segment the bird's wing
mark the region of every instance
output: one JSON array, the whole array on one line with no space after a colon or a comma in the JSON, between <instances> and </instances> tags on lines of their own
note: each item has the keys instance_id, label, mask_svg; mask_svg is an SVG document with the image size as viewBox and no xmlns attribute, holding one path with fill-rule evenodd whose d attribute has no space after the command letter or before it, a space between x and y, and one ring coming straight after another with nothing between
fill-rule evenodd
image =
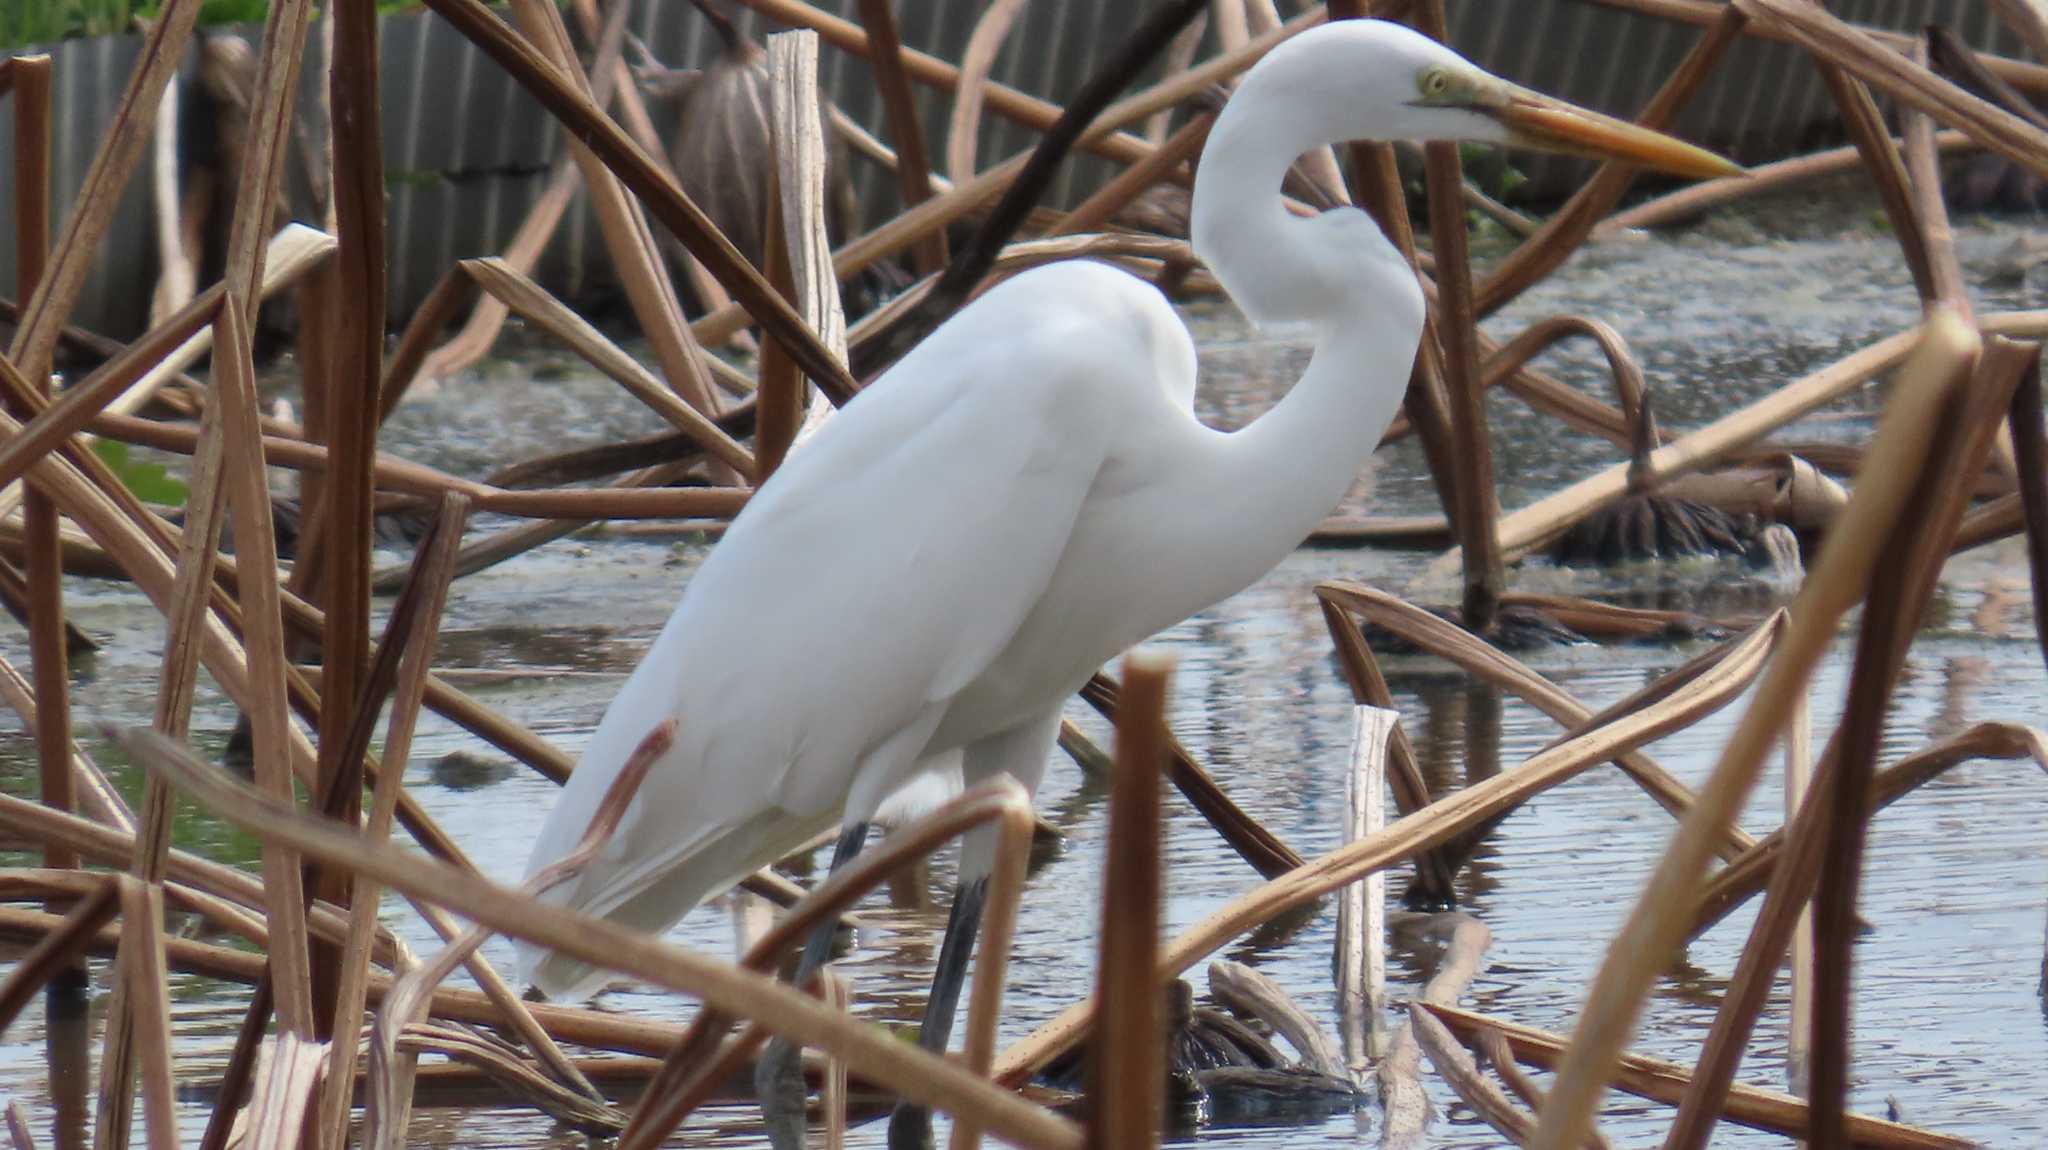
<instances>
[{"instance_id":1,"label":"bird's wing","mask_svg":"<svg viewBox=\"0 0 2048 1150\"><path fill-rule=\"evenodd\" d=\"M534 870L570 849L632 746L658 721L678 720L677 744L649 777L610 845L563 901L586 908L615 908L664 890L712 890L738 876L695 872L734 861L704 846L745 825L752 858L779 841L760 815L780 809L793 847L846 802L858 776L881 793L854 796L877 804L894 785L874 773L909 769L923 745L895 746L992 665L1045 591L1105 459L1123 391L1139 380L1156 391L1144 348L1121 329L1116 293L1151 288L1098 266L1076 274L1027 273L1003 285L945 325L831 421L764 486L693 578L675 615L611 707L536 846Z\"/></svg>"}]
</instances>

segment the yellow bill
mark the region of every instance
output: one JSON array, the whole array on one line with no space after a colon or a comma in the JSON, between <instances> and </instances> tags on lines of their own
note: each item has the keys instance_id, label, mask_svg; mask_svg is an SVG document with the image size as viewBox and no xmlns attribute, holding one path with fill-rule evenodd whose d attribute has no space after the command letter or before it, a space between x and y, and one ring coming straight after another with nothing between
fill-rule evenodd
<instances>
[{"instance_id":1,"label":"yellow bill","mask_svg":"<svg viewBox=\"0 0 2048 1150\"><path fill-rule=\"evenodd\" d=\"M1726 158L1664 134L1518 87L1509 87L1505 101L1476 108L1496 119L1508 129L1510 145L1604 160L1614 160L1692 178L1709 179L1746 175L1744 169Z\"/></svg>"}]
</instances>

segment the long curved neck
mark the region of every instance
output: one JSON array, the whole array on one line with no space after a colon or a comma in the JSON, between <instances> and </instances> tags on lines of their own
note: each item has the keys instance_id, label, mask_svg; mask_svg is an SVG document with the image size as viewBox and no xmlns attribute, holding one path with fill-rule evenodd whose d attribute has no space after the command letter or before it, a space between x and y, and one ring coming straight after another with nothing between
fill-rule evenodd
<instances>
[{"instance_id":1,"label":"long curved neck","mask_svg":"<svg viewBox=\"0 0 2048 1150\"><path fill-rule=\"evenodd\" d=\"M1270 563L1293 548L1334 508L1376 446L1399 405L1422 332L1424 298L1405 259L1362 212L1344 220L1295 218L1278 195L1284 175L1302 151L1343 138L1341 125L1319 121L1313 104L1296 113L1274 114L1277 93L1245 90L1228 105L1212 131L1196 180L1191 231L1198 252L1247 315L1263 326L1307 326L1315 343L1307 371L1277 405L1244 429L1222 438L1211 512L1233 521Z\"/></svg>"}]
</instances>

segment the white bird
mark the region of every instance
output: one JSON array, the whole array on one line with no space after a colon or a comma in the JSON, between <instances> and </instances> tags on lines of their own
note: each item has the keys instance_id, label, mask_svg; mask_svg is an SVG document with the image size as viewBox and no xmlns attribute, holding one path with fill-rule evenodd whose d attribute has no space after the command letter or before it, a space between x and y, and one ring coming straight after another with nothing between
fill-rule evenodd
<instances>
[{"instance_id":1,"label":"white bird","mask_svg":"<svg viewBox=\"0 0 2048 1150\"><path fill-rule=\"evenodd\" d=\"M1365 213L1346 208L1303 219L1290 214L1278 194L1284 173L1305 150L1334 142L1407 138L1470 140L1619 158L1702 177L1740 170L1688 144L1540 96L1493 77L1416 31L1378 21L1336 21L1279 45L1247 74L1212 128L1194 189L1193 247L1248 316L1263 326L1304 329L1315 344L1309 368L1285 399L1241 431L1220 433L1195 419L1196 348L1174 309L1152 285L1100 262L1064 262L1017 274L960 311L843 409L758 492L689 583L674 614L605 715L533 849L532 871L570 851L626 757L655 724L674 718L678 731L599 859L549 897L574 908L658 932L750 872L837 823L844 827L834 866L857 852L881 803L943 756L957 754L966 786L1005 772L1033 791L1046 766L1063 702L1119 652L1252 584L1295 548L1346 492L1400 405L1423 328L1425 299L1414 270ZM963 844L959 886L921 1041L943 1051L991 864L992 833ZM562 955L524 950L523 973L553 999L586 996L602 984L603 972ZM906 1106L892 1119L891 1144L929 1139L929 1117ZM763 1097L790 1105L788 1077ZM794 1072L793 1051L769 1074ZM824 959L818 936L805 964Z\"/></svg>"}]
</instances>

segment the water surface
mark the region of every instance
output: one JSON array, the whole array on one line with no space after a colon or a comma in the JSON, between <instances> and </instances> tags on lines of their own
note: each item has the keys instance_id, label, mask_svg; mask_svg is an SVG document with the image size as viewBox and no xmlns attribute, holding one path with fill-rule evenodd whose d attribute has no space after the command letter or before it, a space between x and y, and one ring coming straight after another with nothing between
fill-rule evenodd
<instances>
[{"instance_id":1,"label":"water surface","mask_svg":"<svg viewBox=\"0 0 2048 1150\"><path fill-rule=\"evenodd\" d=\"M2048 790L2033 765L1968 763L1888 809L1873 825L1862 905L1872 930L1857 945L1854 1105L2003 1146L2041 1145L2048 1128L2048 1029L2038 994L2048 902ZM1488 325L1500 338L1553 311L1585 312L1613 323L1639 352L1665 426L1695 426L1913 320L1917 310L1893 243L1860 199L1801 196L1718 219L1688 232L1597 246ZM1302 549L1253 587L1158 638L1177 657L1172 726L1241 804L1306 856L1338 846L1350 707L1310 587L1343 577L1446 602L1456 587L1418 582L1427 554ZM440 658L449 675L566 749L577 750L671 608L706 544L608 531L571 537L456 585ZM1465 1004L1530 1026L1569 1031L1591 973L1667 840L1671 820L1618 772L1601 767L1536 799L1496 828L1458 884L1465 910L1486 922L1495 942ZM1910 657L1884 743L1887 762L1976 720L2038 721L2044 684L2019 552L2008 544L1951 563L1930 625ZM544 451L658 430L658 422L564 353L521 340L513 350L402 410L384 440L390 450L469 476ZM1002 1032L1014 1040L1090 989L1105 799L1063 758L1050 770L1039 804L1067 835L1063 853L1034 877L1022 912ZM493 877L515 880L555 789L431 714L422 721L407 777L415 795ZM1480 688L1432 658L1386 662L1406 726L1439 793L1513 766L1558 733L1535 709ZM79 674L79 720L147 723L162 635L154 612L126 588L79 581L70 590L76 619L109 643ZM1185 310L1203 350L1200 413L1218 426L1238 426L1269 406L1305 364L1307 348L1258 336L1224 303L1196 303ZM844 962L863 1014L892 1023L914 1023L944 917L944 892L929 912L864 907L876 928ZM1744 910L1696 942L1657 984L1635 1050L1690 1063L1752 921ZM1502 504L1516 507L1620 455L1498 396L1492 408ZM1168 799L1167 928L1182 930L1258 881L1191 811ZM1562 648L1533 657L1542 671L1596 709L1697 653L1684 645ZM184 975L174 981L180 1081L189 1087L217 1077L241 1013L242 989ZM1237 944L1224 953L1264 970L1334 1028L1332 907L1272 945ZM412 1130L417 1144L511 1147L583 1143L528 1109L425 1110ZM42 1138L52 1119L40 1002L0 1044L0 1092L21 1102ZM1964 221L1960 247L1973 282L1999 276L1983 307L2032 306L2039 292L2001 269L2032 228L2025 222ZM1732 568L1698 564L1656 576L1563 571L1534 562L1515 576L1521 587L1637 593L1647 580L1688 592L1746 579ZM1419 514L1437 507L1413 445L1381 452L1351 502L1384 514ZM1740 707L1649 747L1657 761L1691 784L1707 773ZM1378 1117L1374 1110L1305 1130L1204 1130L1194 1140L1265 1147L1354 1142ZM1786 1012L1782 980L1741 1074L1746 1082L1782 1087ZM1436 1147L1492 1147L1500 1141L1434 1080ZM1624 1097L1607 1107L1603 1128L1621 1146L1660 1139L1669 1110ZM1397 935L1389 958L1395 1000L1414 996L1437 962L1430 945ZM1799 436L1860 436L1881 393L1869 387L1799 429ZM1850 646L1846 635L1822 666L1814 695L1814 730L1823 739L1839 711ZM624 985L601 999L611 1011L680 1020L692 1006L672 995ZM12 721L0 727L0 786L33 791L33 746ZM673 932L679 943L730 954L733 930L723 908L705 907ZM724 1146L757 1144L750 1108L729 1106L698 1119ZM235 715L209 687L195 711L194 741L217 750ZM1566 349L1543 364L1576 386L1607 390L1591 349ZM183 837L229 859L254 856L248 839L192 819ZM1759 834L1778 823L1781 782L1774 762L1743 820ZM392 901L388 919L419 950L434 944L419 920ZM1717 1146L1778 1145L1777 1138L1724 1128ZM184 1134L196 1141L207 1107L195 1098L183 1107ZM25 665L25 636L10 629L6 653ZM855 1131L856 1146L881 1145L880 1124ZM455 751L482 755L483 768L442 762ZM1069 712L1099 735L1103 729L1078 703Z\"/></svg>"}]
</instances>

